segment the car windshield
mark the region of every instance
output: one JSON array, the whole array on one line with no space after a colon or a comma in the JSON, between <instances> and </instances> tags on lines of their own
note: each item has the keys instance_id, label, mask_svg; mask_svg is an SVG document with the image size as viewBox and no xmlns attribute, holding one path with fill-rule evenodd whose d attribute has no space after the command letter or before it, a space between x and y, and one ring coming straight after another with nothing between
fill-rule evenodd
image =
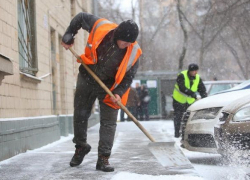
<instances>
[{"instance_id":1,"label":"car windshield","mask_svg":"<svg viewBox=\"0 0 250 180\"><path fill-rule=\"evenodd\" d=\"M220 81L204 81L204 84L206 88L206 90L208 94L208 96L222 92L232 88L238 85L244 81L241 80L224 80Z\"/></svg>"},{"instance_id":2,"label":"car windshield","mask_svg":"<svg viewBox=\"0 0 250 180\"><path fill-rule=\"evenodd\" d=\"M246 80L248 81L245 81L242 83L230 89L231 90L236 90L246 88L248 87L249 89L250 85L250 80Z\"/></svg>"},{"instance_id":3,"label":"car windshield","mask_svg":"<svg viewBox=\"0 0 250 180\"><path fill-rule=\"evenodd\" d=\"M230 84L233 86L231 86L232 88L221 90L222 91L213 92L213 96L214 94L218 94L228 92L241 90L246 89L250 89L250 80L246 80L248 81L244 81L241 83L240 84L234 83ZM211 93L208 94L211 95Z\"/></svg>"},{"instance_id":4,"label":"car windshield","mask_svg":"<svg viewBox=\"0 0 250 180\"><path fill-rule=\"evenodd\" d=\"M229 89L232 87L230 84L214 84L211 88L209 94L211 95L218 92Z\"/></svg>"}]
</instances>

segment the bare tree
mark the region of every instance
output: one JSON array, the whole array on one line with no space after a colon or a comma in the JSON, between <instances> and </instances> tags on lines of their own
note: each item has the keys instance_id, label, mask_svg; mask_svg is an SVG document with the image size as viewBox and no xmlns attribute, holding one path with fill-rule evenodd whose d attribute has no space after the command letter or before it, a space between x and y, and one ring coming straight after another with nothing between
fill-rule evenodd
<instances>
[{"instance_id":1,"label":"bare tree","mask_svg":"<svg viewBox=\"0 0 250 180\"><path fill-rule=\"evenodd\" d=\"M169 23L168 16L169 18L170 12L172 7L168 7L168 9L163 10L160 0L140 0L140 21L139 19L141 29L140 33L141 45L143 52L143 57L140 70L141 69L142 71L149 70L155 70L162 69L164 63L163 63L166 58L166 47L164 46L164 42L166 42L166 30Z\"/></svg>"},{"instance_id":2,"label":"bare tree","mask_svg":"<svg viewBox=\"0 0 250 180\"><path fill-rule=\"evenodd\" d=\"M99 0L99 15L117 23L127 19L133 19L138 23L140 30L138 41L143 51L143 55L140 59L140 66L139 70L145 71L150 70L155 71L159 70L170 71L182 70L187 63L194 62L198 62L202 70L204 79L210 79L213 75L223 74L220 79L231 78L249 78L250 68L250 52L247 51L250 47L250 10L250 0L208 0L186 1L177 0L173 1L151 0L131 0L130 10L122 11L122 1L118 0Z\"/></svg>"},{"instance_id":3,"label":"bare tree","mask_svg":"<svg viewBox=\"0 0 250 180\"><path fill-rule=\"evenodd\" d=\"M122 9L121 5L121 1L115 0L99 0L98 2L98 6L99 16L102 17L106 18L114 22L119 23L125 20L133 18L132 17L132 13L130 12L123 12Z\"/></svg>"},{"instance_id":4,"label":"bare tree","mask_svg":"<svg viewBox=\"0 0 250 180\"><path fill-rule=\"evenodd\" d=\"M181 10L181 7L180 0L177 0L177 9L180 25L183 32L184 40L181 54L178 61L179 63L178 69L179 71L183 69L183 63L187 49L188 36L187 31L184 25L183 18L183 14Z\"/></svg>"},{"instance_id":5,"label":"bare tree","mask_svg":"<svg viewBox=\"0 0 250 180\"><path fill-rule=\"evenodd\" d=\"M244 77L242 78L248 79L249 77L250 54L247 49L249 49L250 47L249 39L250 35L249 27L250 23L249 22L249 17L250 15L247 10L246 7L245 5L242 11L237 10L237 21L232 23L228 26L234 35L235 38L233 43L231 39L223 37L223 35L220 35L220 37L223 42L229 50L235 59L236 62L239 67L240 71L239 70L236 74L240 76L240 75Z\"/></svg>"},{"instance_id":6,"label":"bare tree","mask_svg":"<svg viewBox=\"0 0 250 180\"><path fill-rule=\"evenodd\" d=\"M246 42L243 41L247 38L240 36L241 27L242 28L245 21L245 28L250 15L246 9L249 5L249 0L234 0L230 1L224 0L200 0L197 8L202 5L204 10L205 8L205 13L195 18L192 18L192 14L187 9L185 12L182 10L177 12L182 14L183 19L187 22L191 31L188 31L188 35L192 36L191 41L193 46L188 48L190 50L194 50L199 46L199 52L198 61L200 65L204 69L209 69L208 67L204 67L210 64L214 67L220 63L224 63L225 66L220 65L219 67L231 68L226 66L232 63L226 63L222 62L217 60L220 59L224 61L222 55L223 55L225 59L225 55L229 56L226 52L229 50L234 58L236 63L239 67L239 71L243 72L241 77L247 78L247 72L249 72L249 64L249 60L248 56L246 49ZM245 54L245 58L242 59L242 54ZM244 31L249 28L249 22L247 27ZM234 43L236 37L237 43ZM231 59L233 58L227 57L226 59ZM205 58L207 57L213 57L211 58ZM229 77L226 74L225 77ZM221 55L219 54L221 51Z\"/></svg>"}]
</instances>

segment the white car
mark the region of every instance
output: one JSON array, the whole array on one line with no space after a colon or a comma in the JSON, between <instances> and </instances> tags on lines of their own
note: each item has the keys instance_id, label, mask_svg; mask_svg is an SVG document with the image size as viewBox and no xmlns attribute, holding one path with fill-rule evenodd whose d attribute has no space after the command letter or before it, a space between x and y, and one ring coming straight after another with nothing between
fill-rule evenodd
<instances>
[{"instance_id":1,"label":"white car","mask_svg":"<svg viewBox=\"0 0 250 180\"><path fill-rule=\"evenodd\" d=\"M185 148L191 151L195 151L211 153L217 153L216 144L214 138L214 126L219 120L219 118L222 108L237 99L250 94L250 89L245 89L247 90L234 91L210 96L203 99L199 100L190 106L184 116L182 120L187 120L184 136L183 144Z\"/></svg>"}]
</instances>

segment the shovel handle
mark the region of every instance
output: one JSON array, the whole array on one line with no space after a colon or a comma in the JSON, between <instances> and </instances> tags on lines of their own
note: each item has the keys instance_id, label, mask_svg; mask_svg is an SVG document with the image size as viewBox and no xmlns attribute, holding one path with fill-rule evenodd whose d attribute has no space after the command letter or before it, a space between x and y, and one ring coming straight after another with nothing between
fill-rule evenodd
<instances>
[{"instance_id":1,"label":"shovel handle","mask_svg":"<svg viewBox=\"0 0 250 180\"><path fill-rule=\"evenodd\" d=\"M83 62L81 57L70 47L69 49L72 53L81 63L88 72L97 82L110 96L115 98L115 97L111 91L109 89L89 67ZM128 110L121 102L122 101L118 101L117 103L121 108L132 120L141 130L152 142L155 142L154 138L150 135L147 131L139 122Z\"/></svg>"}]
</instances>

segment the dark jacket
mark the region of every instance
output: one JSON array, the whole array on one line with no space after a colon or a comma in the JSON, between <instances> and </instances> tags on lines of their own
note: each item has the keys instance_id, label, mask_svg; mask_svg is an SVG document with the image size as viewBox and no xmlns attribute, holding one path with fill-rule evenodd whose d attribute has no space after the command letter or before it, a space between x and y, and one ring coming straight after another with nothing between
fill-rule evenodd
<instances>
[{"instance_id":1,"label":"dark jacket","mask_svg":"<svg viewBox=\"0 0 250 180\"><path fill-rule=\"evenodd\" d=\"M130 107L136 107L140 101L139 102L139 97L135 89L133 88L131 88L129 93L128 98L127 105L125 106Z\"/></svg>"},{"instance_id":2,"label":"dark jacket","mask_svg":"<svg viewBox=\"0 0 250 180\"><path fill-rule=\"evenodd\" d=\"M115 80L115 76L118 68L127 50L128 49L119 49L116 43L113 39L114 29L106 35L100 44L97 49L97 53L98 59L97 64L92 65L88 65L91 70L102 80L105 85L109 88L114 84ZM96 21L100 18L90 14L82 12L75 16L72 20L69 27L67 29L64 36L67 34L72 34L72 39L76 35L79 29L81 28L89 32L91 32L93 26ZM126 73L121 83L113 90L113 94L117 94L121 96L125 93L130 86L135 75L137 71L139 63L139 59ZM89 75L88 74L84 67L81 64L79 68L80 73ZM95 83L95 81L91 76L89 78L91 82ZM62 41L67 44L65 38L63 37Z\"/></svg>"},{"instance_id":3,"label":"dark jacket","mask_svg":"<svg viewBox=\"0 0 250 180\"><path fill-rule=\"evenodd\" d=\"M141 89L140 96L140 101L142 105L147 105L149 102L151 98L150 98L148 89L145 85L141 85L144 87Z\"/></svg>"},{"instance_id":4,"label":"dark jacket","mask_svg":"<svg viewBox=\"0 0 250 180\"><path fill-rule=\"evenodd\" d=\"M196 99L196 94L192 91L191 90L186 88L185 83L184 75L181 73L180 73L177 78L177 83L181 92L183 92L183 93L188 95ZM202 98L207 97L206 88L201 78L200 79L198 86L198 90L197 90ZM193 80L195 77L188 76L190 80L190 87L192 86L193 82Z\"/></svg>"}]
</instances>

